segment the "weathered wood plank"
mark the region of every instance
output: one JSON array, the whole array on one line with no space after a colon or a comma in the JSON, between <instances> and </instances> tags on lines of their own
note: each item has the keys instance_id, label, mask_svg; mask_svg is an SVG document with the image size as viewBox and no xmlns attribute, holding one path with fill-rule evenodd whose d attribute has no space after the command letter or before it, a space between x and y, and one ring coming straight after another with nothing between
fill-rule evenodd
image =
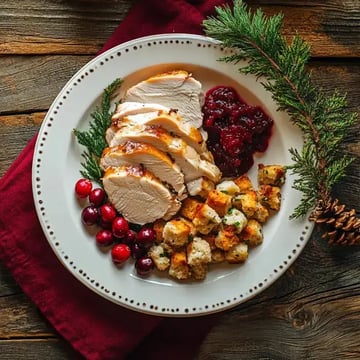
<instances>
[{"instance_id":1,"label":"weathered wood plank","mask_svg":"<svg viewBox=\"0 0 360 360\"><path fill-rule=\"evenodd\" d=\"M134 0L83 1L54 0L50 1L42 0L23 0L21 8L17 3L10 0L5 0L0 3L0 46L0 54L61 54L95 54L101 47L127 13Z\"/></svg>"},{"instance_id":2,"label":"weathered wood plank","mask_svg":"<svg viewBox=\"0 0 360 360\"><path fill-rule=\"evenodd\" d=\"M4 173L32 137L38 130L45 115L45 112L23 114L8 116L0 116L0 142L2 145L0 148L0 178Z\"/></svg>"},{"instance_id":3,"label":"weathered wood plank","mask_svg":"<svg viewBox=\"0 0 360 360\"><path fill-rule=\"evenodd\" d=\"M0 307L2 310L0 313L0 339L20 338L22 337L41 338L55 336L55 333L51 326L46 321L34 304L22 293L19 294L4 296L0 296Z\"/></svg>"},{"instance_id":4,"label":"weathered wood plank","mask_svg":"<svg viewBox=\"0 0 360 360\"><path fill-rule=\"evenodd\" d=\"M0 3L0 13L4 16L0 16L0 54L64 54L68 53L79 54L95 54L101 47L127 13L133 1L127 0L118 1L110 0L104 3L100 1L72 1L60 0L56 1L34 0L25 0L20 9L12 0L5 0ZM305 7L301 1L248 1L249 5L254 9L260 5L266 14L272 15L281 11L284 15L284 35L290 38L297 32L312 45L312 56L319 56L356 57L360 56L360 34L359 29L360 11L357 0L333 0L324 2L310 2Z\"/></svg>"},{"instance_id":5,"label":"weathered wood plank","mask_svg":"<svg viewBox=\"0 0 360 360\"><path fill-rule=\"evenodd\" d=\"M339 0L334 0L311 2L298 1L260 0L250 0L246 2L252 7L255 8L261 7L266 15L271 15L282 13L284 16L283 34L290 40L296 32L308 42L312 48L312 55L316 57L327 57L331 56L342 57L358 57L360 54L360 34L359 30L360 10L358 1L349 0L345 1Z\"/></svg>"},{"instance_id":6,"label":"weathered wood plank","mask_svg":"<svg viewBox=\"0 0 360 360\"><path fill-rule=\"evenodd\" d=\"M17 294L22 292L22 291L15 281L10 273L4 265L0 262L0 297Z\"/></svg>"},{"instance_id":7,"label":"weathered wood plank","mask_svg":"<svg viewBox=\"0 0 360 360\"><path fill-rule=\"evenodd\" d=\"M70 359L68 360L82 359L63 339L45 339L23 340L18 340L4 340L0 341L0 355L2 359L11 360L17 360L21 359L32 360L46 359L57 360L63 360Z\"/></svg>"},{"instance_id":8,"label":"weathered wood plank","mask_svg":"<svg viewBox=\"0 0 360 360\"><path fill-rule=\"evenodd\" d=\"M42 55L38 56L6 56L1 58L0 75L0 114L30 112L47 109L60 90L75 73L92 58L91 56L61 55L57 56L49 55ZM348 97L350 108L354 111L359 109L360 88L358 85L360 82L360 64L356 61L345 61L335 60L331 62L319 61L313 61L309 64L309 68L313 71L315 82L329 91L333 90L335 87L344 92L348 92Z\"/></svg>"},{"instance_id":9,"label":"weathered wood plank","mask_svg":"<svg viewBox=\"0 0 360 360\"><path fill-rule=\"evenodd\" d=\"M63 56L10 56L1 58L0 75L0 114L9 113L33 112L39 110L44 110L48 108L60 90L75 73L93 57L86 56Z\"/></svg>"}]
</instances>

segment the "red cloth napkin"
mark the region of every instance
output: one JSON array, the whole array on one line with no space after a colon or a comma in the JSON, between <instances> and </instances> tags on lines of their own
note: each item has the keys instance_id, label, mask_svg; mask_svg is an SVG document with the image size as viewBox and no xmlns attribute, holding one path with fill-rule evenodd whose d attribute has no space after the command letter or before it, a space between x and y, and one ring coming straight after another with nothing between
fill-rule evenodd
<instances>
[{"instance_id":1,"label":"red cloth napkin","mask_svg":"<svg viewBox=\"0 0 360 360\"><path fill-rule=\"evenodd\" d=\"M199 318L162 318L138 313L121 307L95 294L73 277L60 263L52 251L43 234L36 215L32 197L31 178L32 157L36 138L34 137L9 169L0 182L0 258L10 270L17 282L55 328L78 352L82 356L88 359L138 359L144 356L148 359L193 359L199 345L215 320L213 315ZM137 2L127 17L119 26L101 51L104 51L122 42L145 35L174 32L201 33L201 23L204 18L212 13L215 6L223 4L228 1L214 0L203 1L167 0L143 0Z\"/></svg>"}]
</instances>

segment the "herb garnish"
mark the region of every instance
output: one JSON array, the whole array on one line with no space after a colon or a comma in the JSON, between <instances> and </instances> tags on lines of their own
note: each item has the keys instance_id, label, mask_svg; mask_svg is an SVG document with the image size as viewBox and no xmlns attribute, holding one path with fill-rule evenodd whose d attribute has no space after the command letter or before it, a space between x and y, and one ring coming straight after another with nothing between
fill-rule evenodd
<instances>
[{"instance_id":1,"label":"herb garnish","mask_svg":"<svg viewBox=\"0 0 360 360\"><path fill-rule=\"evenodd\" d=\"M84 132L74 128L73 132L79 144L85 146L86 148L82 154L84 160L81 164L83 168L80 172L83 177L95 181L101 185L102 170L99 164L99 159L107 145L105 137L106 131L111 124L111 118L113 114L111 110L111 101L114 95L115 91L119 88L122 83L122 79L116 79L104 90L102 98L101 106L96 108L90 115L92 119L89 124L89 129Z\"/></svg>"},{"instance_id":2,"label":"herb garnish","mask_svg":"<svg viewBox=\"0 0 360 360\"><path fill-rule=\"evenodd\" d=\"M219 60L237 64L242 60L246 60L247 64L239 68L240 73L252 74L260 78L265 89L270 91L280 110L286 111L289 115L292 122L300 128L304 136L304 145L300 152L295 149L289 149L294 164L287 168L299 177L294 181L293 187L303 193L302 199L290 217L297 218L305 215L320 201L331 199L331 188L344 176L346 167L351 163L352 159L342 153L339 146L351 125L355 122L356 114L346 111L346 97L341 95L336 91L331 95L325 94L323 90L314 85L310 74L306 69L306 65L310 57L310 46L296 34L289 45L281 34L283 15L279 14L271 17L265 17L260 8L252 15L246 6L241 0L234 0L233 10L228 6L216 7L216 16L207 18L202 24L207 35L219 40L227 47L236 49L237 53Z\"/></svg>"}]
</instances>

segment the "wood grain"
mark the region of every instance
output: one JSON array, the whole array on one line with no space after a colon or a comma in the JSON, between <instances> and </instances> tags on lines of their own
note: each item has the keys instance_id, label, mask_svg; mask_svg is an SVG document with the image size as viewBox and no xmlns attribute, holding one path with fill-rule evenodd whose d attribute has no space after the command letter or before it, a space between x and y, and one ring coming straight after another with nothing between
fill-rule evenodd
<instances>
[{"instance_id":1,"label":"wood grain","mask_svg":"<svg viewBox=\"0 0 360 360\"><path fill-rule=\"evenodd\" d=\"M81 359L67 343L61 339L54 339L36 339L24 340L20 339L4 340L0 341L0 353L2 359L11 360L17 360L21 359L32 360L46 359L57 360L72 359L70 360Z\"/></svg>"},{"instance_id":2,"label":"wood grain","mask_svg":"<svg viewBox=\"0 0 360 360\"><path fill-rule=\"evenodd\" d=\"M279 280L253 299L219 316L219 321L210 332L201 347L195 360L251 360L255 359L296 360L360 359L360 269L360 252L358 248L329 247L322 239L319 229L315 228L305 249ZM0 8L0 177L39 128L52 101L73 74L94 56L128 12L135 0L1 0ZM309 65L315 82L327 92L332 92L335 88L348 93L349 111L360 112L360 8L358 0L301 1L297 0L246 0L252 10L261 7L268 16L280 12L284 14L283 34L290 40L296 31L312 46L312 59ZM78 358L77 354L57 332L23 292L4 265L0 265L0 359L13 360L51 359L60 360ZM342 148L356 158L345 177L334 189L334 194L360 214L359 170L360 166L359 120L347 135Z\"/></svg>"},{"instance_id":3,"label":"wood grain","mask_svg":"<svg viewBox=\"0 0 360 360\"><path fill-rule=\"evenodd\" d=\"M57 1L23 0L20 8L11 0L3 0L0 4L0 13L4 15L0 17L0 54L95 54L111 34L128 11L132 1L91 1L91 6L85 1ZM359 30L360 10L355 1L332 0L324 2L307 2L306 7L300 2L292 1L290 6L288 1L248 1L249 6L254 9L260 6L268 16L280 12L284 14L284 35L290 38L297 32L313 46L312 51L313 56L357 57L360 53L360 35ZM45 6L46 13L42 12Z\"/></svg>"},{"instance_id":4,"label":"wood grain","mask_svg":"<svg viewBox=\"0 0 360 360\"><path fill-rule=\"evenodd\" d=\"M100 1L81 1L75 0L71 1L63 0L23 0L21 7L15 2L11 0L3 0L0 4L0 32L1 36L0 47L0 54L95 54L101 47L127 13L133 2L128 0Z\"/></svg>"},{"instance_id":5,"label":"wood grain","mask_svg":"<svg viewBox=\"0 0 360 360\"><path fill-rule=\"evenodd\" d=\"M6 56L1 59L0 76L0 114L30 112L47 109L57 94L65 84L76 72L92 58L88 56L70 56L61 55L57 56L43 55L37 56Z\"/></svg>"}]
</instances>

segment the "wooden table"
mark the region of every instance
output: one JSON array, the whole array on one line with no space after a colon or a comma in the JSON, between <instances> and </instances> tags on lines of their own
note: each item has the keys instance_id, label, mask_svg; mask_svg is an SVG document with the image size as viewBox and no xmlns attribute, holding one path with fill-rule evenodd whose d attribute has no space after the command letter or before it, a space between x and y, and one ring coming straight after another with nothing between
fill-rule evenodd
<instances>
[{"instance_id":1,"label":"wooden table","mask_svg":"<svg viewBox=\"0 0 360 360\"><path fill-rule=\"evenodd\" d=\"M321 239L319 231L315 229L305 249L287 272L273 285L254 299L223 314L220 322L210 333L201 348L197 359L360 359L360 254L358 249L330 247ZM130 0L21 0L1 0L0 8L0 176L7 168L38 129L51 102L70 77L93 57L127 13L131 5ZM350 111L359 111L360 105L360 4L357 0L295 1L256 0L247 2L253 9L260 5L268 15L281 11L285 14L284 35L291 37L296 31L312 45L312 58L310 64L316 82L326 90L337 88L348 93ZM0 359L71 359L75 354L68 344L60 338L2 265L0 269ZM360 128L358 121L346 138L345 149L357 158L350 167L348 174L334 190L335 195L359 212Z\"/></svg>"}]
</instances>

